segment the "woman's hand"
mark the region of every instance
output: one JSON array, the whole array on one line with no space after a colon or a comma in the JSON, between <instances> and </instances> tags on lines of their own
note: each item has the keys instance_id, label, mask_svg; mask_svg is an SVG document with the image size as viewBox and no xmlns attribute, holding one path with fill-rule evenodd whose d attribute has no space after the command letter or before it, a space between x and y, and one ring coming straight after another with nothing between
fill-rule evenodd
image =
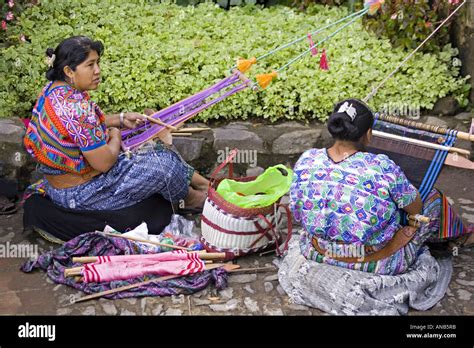
<instances>
[{"instance_id":1,"label":"woman's hand","mask_svg":"<svg viewBox=\"0 0 474 348\"><path fill-rule=\"evenodd\" d=\"M106 135L106 142L109 143L111 139L117 138L121 140L121 133L119 129L115 127L109 127L111 128L107 128Z\"/></svg>"},{"instance_id":2,"label":"woman's hand","mask_svg":"<svg viewBox=\"0 0 474 348\"><path fill-rule=\"evenodd\" d=\"M130 129L134 129L139 126L146 120L145 116L139 113L133 112L126 112L128 113L124 113L124 124L125 128Z\"/></svg>"}]
</instances>

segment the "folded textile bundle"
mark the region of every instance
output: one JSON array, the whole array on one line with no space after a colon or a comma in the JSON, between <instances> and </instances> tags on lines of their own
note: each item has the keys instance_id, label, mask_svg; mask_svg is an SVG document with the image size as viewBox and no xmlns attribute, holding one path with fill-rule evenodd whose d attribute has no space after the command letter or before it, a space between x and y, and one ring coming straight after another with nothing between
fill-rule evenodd
<instances>
[{"instance_id":1,"label":"folded textile bundle","mask_svg":"<svg viewBox=\"0 0 474 348\"><path fill-rule=\"evenodd\" d=\"M83 279L85 283L94 282L100 282L118 280L124 280L144 276L148 274L157 275L185 275L197 273L204 270L205 264L196 253L188 253L182 250L167 252L159 254L139 255L105 256L99 256L98 261L94 263L89 263L84 265L83 274Z\"/></svg>"}]
</instances>

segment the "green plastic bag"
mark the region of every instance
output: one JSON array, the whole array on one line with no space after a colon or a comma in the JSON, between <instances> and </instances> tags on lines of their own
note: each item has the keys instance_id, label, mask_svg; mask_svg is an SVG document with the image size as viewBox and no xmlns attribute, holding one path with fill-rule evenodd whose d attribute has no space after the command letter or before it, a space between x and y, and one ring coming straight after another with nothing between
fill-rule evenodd
<instances>
[{"instance_id":1,"label":"green plastic bag","mask_svg":"<svg viewBox=\"0 0 474 348\"><path fill-rule=\"evenodd\" d=\"M243 208L259 208L268 206L274 203L289 191L292 181L293 171L281 164L269 168L263 173L257 177L254 181L246 182L241 182L230 179L226 179L222 180L217 189L217 193L228 202Z\"/></svg>"}]
</instances>

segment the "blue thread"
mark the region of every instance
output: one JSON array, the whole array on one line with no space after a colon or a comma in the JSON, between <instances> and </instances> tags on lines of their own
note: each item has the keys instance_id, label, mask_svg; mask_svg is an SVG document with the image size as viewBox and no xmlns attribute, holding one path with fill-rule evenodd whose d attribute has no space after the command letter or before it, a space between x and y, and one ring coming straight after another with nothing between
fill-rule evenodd
<instances>
[{"instance_id":1,"label":"blue thread","mask_svg":"<svg viewBox=\"0 0 474 348\"><path fill-rule=\"evenodd\" d=\"M379 118L380 114L381 113L377 112L376 111L374 120L373 125L374 128Z\"/></svg>"},{"instance_id":2,"label":"blue thread","mask_svg":"<svg viewBox=\"0 0 474 348\"><path fill-rule=\"evenodd\" d=\"M444 163L448 154L448 150L438 150L436 153L420 187L420 194L423 202L425 201L432 189L436 180L441 172L442 166ZM444 145L448 147L452 147L456 141L457 131L449 130L447 133L447 138Z\"/></svg>"},{"instance_id":3,"label":"blue thread","mask_svg":"<svg viewBox=\"0 0 474 348\"><path fill-rule=\"evenodd\" d=\"M440 157L441 157L437 166L436 170L433 174L429 183L428 187L432 188L441 171L443 165L445 161L449 151L447 150L440 150L441 152ZM450 148L451 147L453 146L456 140L457 135L457 131L451 130L450 129L448 138L444 145ZM425 200L427 196L431 190L431 188L426 194Z\"/></svg>"}]
</instances>

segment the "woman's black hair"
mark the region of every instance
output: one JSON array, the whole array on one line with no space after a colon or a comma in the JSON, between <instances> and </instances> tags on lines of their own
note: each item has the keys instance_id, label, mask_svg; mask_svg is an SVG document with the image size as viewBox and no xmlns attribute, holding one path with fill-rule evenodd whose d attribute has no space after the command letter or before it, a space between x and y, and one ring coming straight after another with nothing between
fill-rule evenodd
<instances>
[{"instance_id":1,"label":"woman's black hair","mask_svg":"<svg viewBox=\"0 0 474 348\"><path fill-rule=\"evenodd\" d=\"M58 45L56 49L48 48L46 51L46 55L51 58L54 53L55 57L52 67L50 67L46 73L46 78L51 81L57 80L66 81L66 76L64 72L64 67L69 66L74 72L78 65L85 61L92 50L96 51L99 56L103 53L104 47L100 41L94 41L85 36L74 36L64 40Z\"/></svg>"},{"instance_id":2,"label":"woman's black hair","mask_svg":"<svg viewBox=\"0 0 474 348\"><path fill-rule=\"evenodd\" d=\"M374 120L374 115L370 108L363 102L357 99L347 99L337 104L328 121L328 130L333 138L340 140L347 141L357 142L366 134L368 130L372 128ZM344 111L338 112L346 102L348 106L352 106L355 110L355 116L353 120L350 115Z\"/></svg>"}]
</instances>

